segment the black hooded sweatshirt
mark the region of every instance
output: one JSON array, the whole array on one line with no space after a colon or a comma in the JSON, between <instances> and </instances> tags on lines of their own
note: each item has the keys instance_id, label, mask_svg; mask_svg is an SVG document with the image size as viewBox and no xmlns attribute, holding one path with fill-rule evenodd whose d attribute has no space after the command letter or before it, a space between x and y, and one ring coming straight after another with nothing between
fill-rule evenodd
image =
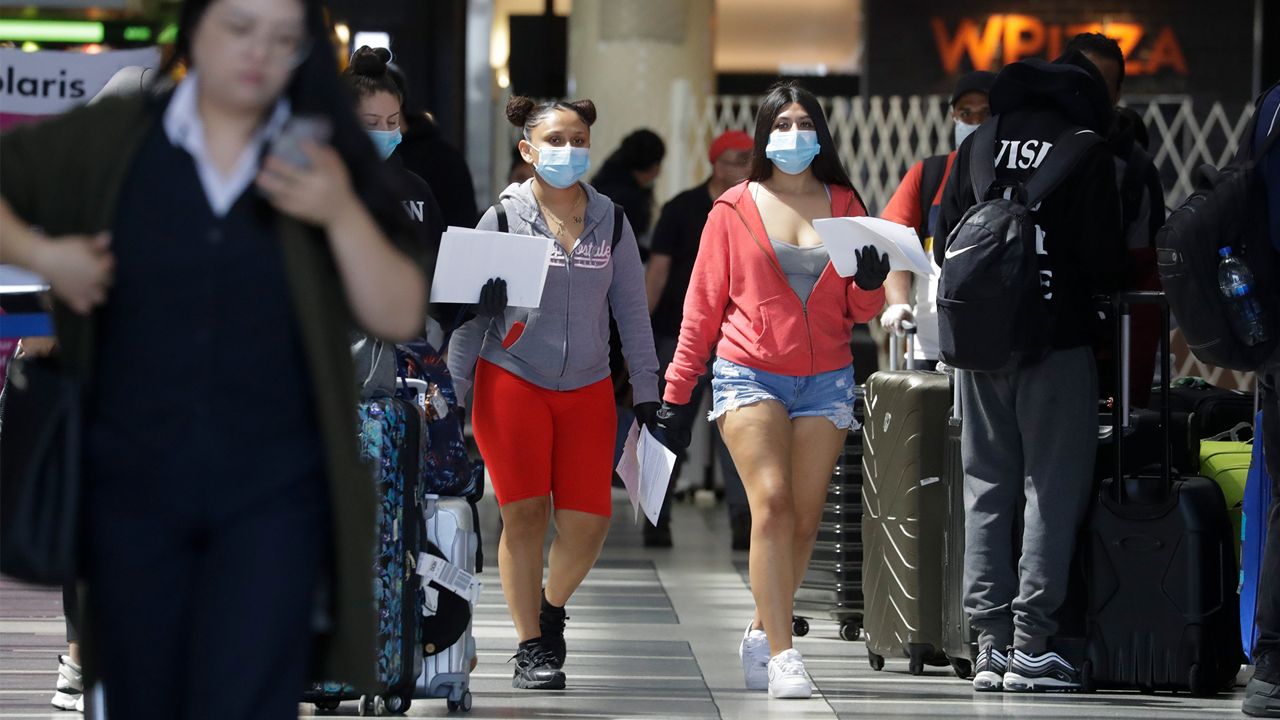
<instances>
[{"instance_id":1,"label":"black hooded sweatshirt","mask_svg":"<svg viewBox=\"0 0 1280 720\"><path fill-rule=\"evenodd\" d=\"M1105 143L1093 146L1072 171L1031 214L1044 238L1039 258L1042 282L1054 325L1052 348L1067 349L1091 344L1098 329L1095 295L1112 293L1120 287L1128 262L1123 238L1120 202L1111 150ZM988 122L997 122L996 180L1026 183L1066 130L1084 128L1105 136L1111 124L1112 110L1103 80L1091 62L1074 50L1053 63L1033 58L1009 65L997 76L989 97L993 116ZM937 237L949 237L968 209L976 204L969 171L972 135L960 147L942 199ZM940 266L944 263L946 243L935 243L935 257Z\"/></svg>"}]
</instances>

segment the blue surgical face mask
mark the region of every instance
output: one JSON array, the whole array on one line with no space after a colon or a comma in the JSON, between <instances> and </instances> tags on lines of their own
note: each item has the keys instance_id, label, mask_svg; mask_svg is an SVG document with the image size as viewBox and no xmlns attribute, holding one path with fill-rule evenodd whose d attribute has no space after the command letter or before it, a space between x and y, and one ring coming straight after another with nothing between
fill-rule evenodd
<instances>
[{"instance_id":1,"label":"blue surgical face mask","mask_svg":"<svg viewBox=\"0 0 1280 720\"><path fill-rule=\"evenodd\" d=\"M794 130L792 131L775 131L770 134L770 139L765 151L766 156L780 171L792 175L803 173L820 151L816 130Z\"/></svg>"},{"instance_id":2,"label":"blue surgical face mask","mask_svg":"<svg viewBox=\"0 0 1280 720\"><path fill-rule=\"evenodd\" d=\"M554 146L547 145L539 148L537 161L534 165L534 169L543 180L554 187L561 189L569 188L576 183L586 174L590 163L589 149L584 147Z\"/></svg>"},{"instance_id":3,"label":"blue surgical face mask","mask_svg":"<svg viewBox=\"0 0 1280 720\"><path fill-rule=\"evenodd\" d=\"M958 148L966 138L978 129L980 125L966 123L956 120L954 133L955 147Z\"/></svg>"},{"instance_id":4,"label":"blue surgical face mask","mask_svg":"<svg viewBox=\"0 0 1280 720\"><path fill-rule=\"evenodd\" d=\"M399 128L387 131L377 130L366 130L376 149L382 160L387 160L402 140L402 134Z\"/></svg>"}]
</instances>

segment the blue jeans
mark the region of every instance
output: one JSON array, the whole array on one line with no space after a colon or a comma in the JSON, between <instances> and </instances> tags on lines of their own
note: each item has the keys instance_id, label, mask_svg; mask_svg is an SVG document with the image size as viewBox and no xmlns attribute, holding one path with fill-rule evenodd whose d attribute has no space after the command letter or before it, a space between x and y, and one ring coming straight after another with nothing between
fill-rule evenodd
<instances>
[{"instance_id":1,"label":"blue jeans","mask_svg":"<svg viewBox=\"0 0 1280 720\"><path fill-rule=\"evenodd\" d=\"M788 376L755 369L717 358L712 369L713 409L708 418L713 421L732 410L770 400L779 402L787 411L790 418L805 417L826 417L837 429L846 430L857 426L854 416L855 390L856 385L852 366L810 376Z\"/></svg>"}]
</instances>

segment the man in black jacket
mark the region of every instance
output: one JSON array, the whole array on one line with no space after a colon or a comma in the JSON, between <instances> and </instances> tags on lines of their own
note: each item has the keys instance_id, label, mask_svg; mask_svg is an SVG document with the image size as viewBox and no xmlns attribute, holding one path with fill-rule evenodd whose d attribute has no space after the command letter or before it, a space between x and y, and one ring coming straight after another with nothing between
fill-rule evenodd
<instances>
[{"instance_id":1,"label":"man in black jacket","mask_svg":"<svg viewBox=\"0 0 1280 720\"><path fill-rule=\"evenodd\" d=\"M1097 439L1097 372L1091 347L1096 319L1093 296L1117 289L1126 265L1113 160L1105 145L1095 144L1079 160L1068 177L1030 212L1036 228L1041 285L1052 327L1048 353L1041 361L1006 372L960 372L966 516L965 609L980 638L974 689L1026 691L1079 688L1079 674L1073 664L1050 648L1058 627L1053 617L1065 598L1076 535L1089 501ZM1098 70L1077 51L1051 63L1033 58L1004 68L991 88L990 103L996 125L995 174L997 184L1025 184L1068 130L1105 133L1111 122L1111 105ZM942 199L937 236L948 238L967 210L976 203L970 172L974 136L962 143ZM1010 541L1021 500L1026 504L1021 556L1011 553ZM946 270L947 243L934 243L936 261Z\"/></svg>"}]
</instances>

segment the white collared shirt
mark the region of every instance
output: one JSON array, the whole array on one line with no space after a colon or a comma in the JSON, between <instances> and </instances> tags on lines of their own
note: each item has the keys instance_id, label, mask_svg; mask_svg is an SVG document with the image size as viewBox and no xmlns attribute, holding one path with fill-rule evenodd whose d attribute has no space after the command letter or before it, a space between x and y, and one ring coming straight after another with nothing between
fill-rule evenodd
<instances>
[{"instance_id":1,"label":"white collared shirt","mask_svg":"<svg viewBox=\"0 0 1280 720\"><path fill-rule=\"evenodd\" d=\"M164 114L163 122L165 132L171 144L184 150L192 156L209 205L217 216L224 217L237 200L254 181L259 171L261 153L265 144L278 135L291 115L290 105L287 99L281 97L268 121L256 132L229 175L221 175L209 157L203 123L198 111L197 75L193 70L177 87Z\"/></svg>"}]
</instances>

